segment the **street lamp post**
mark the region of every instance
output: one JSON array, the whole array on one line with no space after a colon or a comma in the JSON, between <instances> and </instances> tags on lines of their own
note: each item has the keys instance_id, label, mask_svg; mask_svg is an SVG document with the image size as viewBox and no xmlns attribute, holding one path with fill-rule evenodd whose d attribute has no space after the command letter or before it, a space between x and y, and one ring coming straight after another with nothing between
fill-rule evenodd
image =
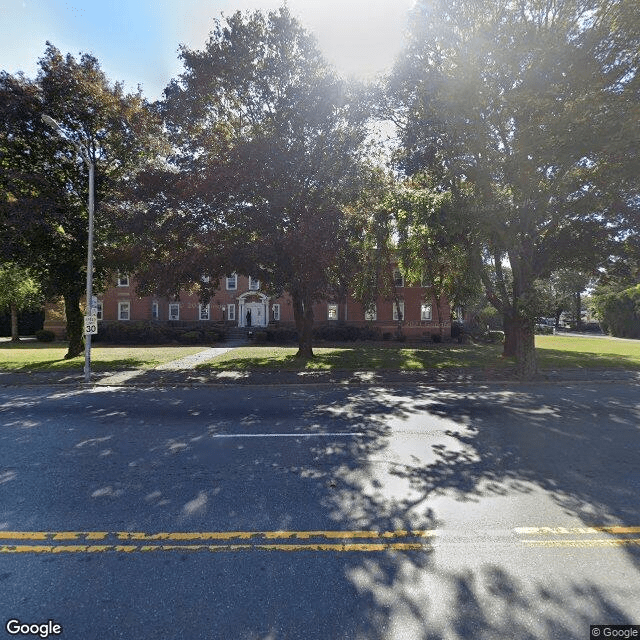
<instances>
[{"instance_id":1,"label":"street lamp post","mask_svg":"<svg viewBox=\"0 0 640 640\"><path fill-rule=\"evenodd\" d=\"M89 311L89 315L91 315L92 303L93 268L94 220L94 164L92 160L88 149L67 137L67 136L56 121L48 115L42 115L42 120L64 139L73 144L82 159L87 165L89 172L88 217L88 239L87 262L86 291L86 306ZM85 356L84 377L86 383L90 382L91 376L91 333L85 334Z\"/></svg>"}]
</instances>

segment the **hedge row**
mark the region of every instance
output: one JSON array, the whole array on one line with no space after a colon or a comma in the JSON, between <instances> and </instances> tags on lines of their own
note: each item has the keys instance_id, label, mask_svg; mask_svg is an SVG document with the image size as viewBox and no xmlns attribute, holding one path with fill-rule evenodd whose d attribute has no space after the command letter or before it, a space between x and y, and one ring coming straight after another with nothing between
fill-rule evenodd
<instances>
[{"instance_id":1,"label":"hedge row","mask_svg":"<svg viewBox=\"0 0 640 640\"><path fill-rule=\"evenodd\" d=\"M380 331L372 327L364 326L340 325L320 325L313 328L313 337L314 341L345 342L368 341L380 340L381 336ZM254 339L258 342L264 342L280 344L292 343L296 343L298 339L298 334L296 329L292 327L268 327L254 332Z\"/></svg>"},{"instance_id":2,"label":"hedge row","mask_svg":"<svg viewBox=\"0 0 640 640\"><path fill-rule=\"evenodd\" d=\"M93 341L114 344L164 344L177 342L184 344L205 344L222 341L226 338L226 333L223 327L209 328L211 327L176 326L155 323L147 321L137 322L101 322L99 328L99 332L93 337Z\"/></svg>"},{"instance_id":3,"label":"hedge row","mask_svg":"<svg viewBox=\"0 0 640 640\"><path fill-rule=\"evenodd\" d=\"M617 337L628 338L640 338L640 284L616 293L610 293L598 297L597 305L603 331Z\"/></svg>"}]
</instances>

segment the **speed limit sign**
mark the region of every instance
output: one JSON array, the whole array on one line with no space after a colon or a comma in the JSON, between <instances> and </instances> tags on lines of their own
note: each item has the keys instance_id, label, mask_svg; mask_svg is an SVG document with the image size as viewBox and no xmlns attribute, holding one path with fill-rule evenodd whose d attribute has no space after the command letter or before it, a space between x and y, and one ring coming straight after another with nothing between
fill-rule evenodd
<instances>
[{"instance_id":1,"label":"speed limit sign","mask_svg":"<svg viewBox=\"0 0 640 640\"><path fill-rule=\"evenodd\" d=\"M85 335L93 335L98 333L98 324L96 315L89 315L84 317L84 331Z\"/></svg>"}]
</instances>

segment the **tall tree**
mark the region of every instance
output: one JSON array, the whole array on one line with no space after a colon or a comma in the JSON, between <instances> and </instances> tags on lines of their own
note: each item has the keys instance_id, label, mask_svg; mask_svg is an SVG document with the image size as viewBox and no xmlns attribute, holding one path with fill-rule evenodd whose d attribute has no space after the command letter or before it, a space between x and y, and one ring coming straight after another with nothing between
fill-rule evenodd
<instances>
[{"instance_id":1,"label":"tall tree","mask_svg":"<svg viewBox=\"0 0 640 640\"><path fill-rule=\"evenodd\" d=\"M85 290L88 228L88 169L73 143L85 149L95 166L96 224L96 246L108 244L110 235L117 232L108 216L102 214L100 205L115 197L123 182L147 162L160 138L157 122L140 93L127 95L120 84L110 84L94 56L82 55L78 61L71 55L63 56L58 49L48 43L36 80L0 72L0 227L2 231L0 256L29 268L40 283L47 298L62 296L65 306L69 346L66 358L81 354L83 341L80 302ZM97 284L106 270L103 250L98 250L95 263ZM58 122L66 138L49 128L41 119L44 113Z\"/></svg>"},{"instance_id":2,"label":"tall tree","mask_svg":"<svg viewBox=\"0 0 640 640\"><path fill-rule=\"evenodd\" d=\"M162 184L150 206L146 207L145 228L161 231L170 225L183 246L189 246L189 255L173 260L176 283L184 283L204 275L219 276L230 267L259 278L276 292L286 290L291 296L299 337L299 356L312 357L313 304L327 296L331 288L330 270L343 223L343 206L357 173L359 148L364 136L360 115L354 108L354 97L323 60L314 41L285 6L274 12L237 13L217 22L203 51L181 48L184 73L167 88L163 111L175 151L164 173L148 176L147 183ZM165 233L155 233L153 253L164 256L169 251Z\"/></svg>"},{"instance_id":3,"label":"tall tree","mask_svg":"<svg viewBox=\"0 0 640 640\"><path fill-rule=\"evenodd\" d=\"M516 354L520 376L532 376L536 370L534 342L535 281L564 266L591 271L610 254L612 242L638 230L638 148L632 141L640 138L639 67L639 15L634 0L420 0L413 11L408 43L390 82L390 104L401 129L400 167L408 173L427 170L438 176L443 188L454 193L468 186L473 189L476 205L466 224L481 241L486 265L492 264L496 278L492 280L484 269L483 279L489 301L503 314L506 335L505 354ZM512 268L513 286L509 292L501 275L504 263Z\"/></svg>"}]
</instances>

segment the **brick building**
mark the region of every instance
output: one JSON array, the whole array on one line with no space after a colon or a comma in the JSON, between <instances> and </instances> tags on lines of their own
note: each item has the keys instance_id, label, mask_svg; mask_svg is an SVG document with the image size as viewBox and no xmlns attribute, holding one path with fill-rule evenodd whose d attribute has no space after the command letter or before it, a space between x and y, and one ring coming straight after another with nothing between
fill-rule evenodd
<instances>
[{"instance_id":1,"label":"brick building","mask_svg":"<svg viewBox=\"0 0 640 640\"><path fill-rule=\"evenodd\" d=\"M177 300L156 296L139 297L136 293L134 280L126 275L119 276L113 286L98 295L98 321L131 321L176 322L188 324L223 323L228 327L253 327L294 325L293 307L289 295L276 298L271 297L262 290L260 280L234 274L223 279L209 304L203 305L194 294L181 294ZM314 308L315 324L340 323L375 327L383 333L396 331L398 324L398 309L393 301L380 299L367 314L360 304L349 296L346 300L331 300L316 304ZM441 333L435 300L426 300L426 289L422 286L408 285L397 271L395 283L405 335L410 338L421 338ZM44 328L54 331L59 338L64 334L64 314L58 305L48 305ZM450 334L450 310L447 303L441 306L442 331L445 336Z\"/></svg>"}]
</instances>

